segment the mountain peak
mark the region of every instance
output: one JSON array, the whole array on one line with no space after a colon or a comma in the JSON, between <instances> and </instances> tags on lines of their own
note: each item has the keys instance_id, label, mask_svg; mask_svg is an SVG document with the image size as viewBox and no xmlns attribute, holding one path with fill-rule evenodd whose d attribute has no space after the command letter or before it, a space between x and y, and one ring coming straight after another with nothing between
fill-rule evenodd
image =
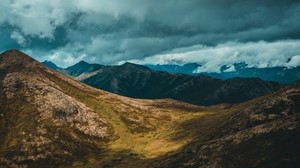
<instances>
[{"instance_id":1,"label":"mountain peak","mask_svg":"<svg viewBox=\"0 0 300 168\"><path fill-rule=\"evenodd\" d=\"M287 167L299 167L298 161L300 148L299 137L300 86L290 87L268 96L259 98L243 104L231 105L224 104L204 107L192 105L169 99L162 100L161 98L177 98L181 100L201 100L205 103L210 104L217 102L217 98L233 101L235 96L239 101L249 97L242 96L247 92L248 96L256 96L261 93L260 89L267 90L273 89L268 83L253 83L246 80L242 83L223 81L203 80L195 76L190 76L166 74L156 71L137 70L144 66L128 63L121 66L103 68L97 75L92 77L103 86L109 85L119 93L125 93L133 90L132 98L139 94L146 98L153 98L161 100L147 100L127 98L92 88L42 66L41 64L20 51L10 51L0 55L0 111L0 167L69 167L73 166L102 167L153 167L244 167L248 166L257 167L274 167L283 165ZM91 64L92 68L79 67L75 73L87 72L89 70L95 71L96 64ZM228 157L233 161L228 163Z\"/></svg>"},{"instance_id":2,"label":"mountain peak","mask_svg":"<svg viewBox=\"0 0 300 168\"><path fill-rule=\"evenodd\" d=\"M128 62L127 62L125 63L124 64L119 66L119 67L126 68L143 69L144 70L152 70L146 66L141 65Z\"/></svg>"},{"instance_id":3,"label":"mountain peak","mask_svg":"<svg viewBox=\"0 0 300 168\"><path fill-rule=\"evenodd\" d=\"M11 67L18 68L18 69L27 67L27 68L35 66L37 66L38 62L31 57L24 53L18 50L14 49L10 50L8 50L0 54L0 61L3 62L3 66L8 67L6 68Z\"/></svg>"},{"instance_id":4,"label":"mountain peak","mask_svg":"<svg viewBox=\"0 0 300 168\"><path fill-rule=\"evenodd\" d=\"M5 51L1 54L9 54L18 53L22 53L20 50L16 49L10 49Z\"/></svg>"},{"instance_id":5,"label":"mountain peak","mask_svg":"<svg viewBox=\"0 0 300 168\"><path fill-rule=\"evenodd\" d=\"M8 50L2 53L1 54L2 57L26 57L31 58L31 57L24 53L19 50L15 49L10 49L12 50Z\"/></svg>"},{"instance_id":6,"label":"mountain peak","mask_svg":"<svg viewBox=\"0 0 300 168\"><path fill-rule=\"evenodd\" d=\"M41 63L47 66L52 69L57 70L58 69L62 69L56 65L56 64L51 61L46 60Z\"/></svg>"},{"instance_id":7,"label":"mountain peak","mask_svg":"<svg viewBox=\"0 0 300 168\"><path fill-rule=\"evenodd\" d=\"M75 69L82 68L86 68L92 64L90 64L88 63L82 60L82 61L79 62L67 68L68 69Z\"/></svg>"},{"instance_id":8,"label":"mountain peak","mask_svg":"<svg viewBox=\"0 0 300 168\"><path fill-rule=\"evenodd\" d=\"M126 62L122 65L120 66L138 66L138 64L135 64L130 62Z\"/></svg>"},{"instance_id":9,"label":"mountain peak","mask_svg":"<svg viewBox=\"0 0 300 168\"><path fill-rule=\"evenodd\" d=\"M77 63L78 64L89 64L89 63L83 60L82 60Z\"/></svg>"},{"instance_id":10,"label":"mountain peak","mask_svg":"<svg viewBox=\"0 0 300 168\"><path fill-rule=\"evenodd\" d=\"M71 66L65 69L65 70L69 71L69 75L75 77L83 73L88 73L98 70L103 67L103 65L97 64L91 64L82 60L82 61L79 62L74 65Z\"/></svg>"}]
</instances>

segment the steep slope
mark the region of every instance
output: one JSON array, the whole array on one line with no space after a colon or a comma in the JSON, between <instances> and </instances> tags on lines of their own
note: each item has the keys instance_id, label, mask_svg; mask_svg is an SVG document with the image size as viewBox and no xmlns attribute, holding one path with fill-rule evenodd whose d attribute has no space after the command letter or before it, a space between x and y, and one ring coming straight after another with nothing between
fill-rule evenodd
<instances>
[{"instance_id":1,"label":"steep slope","mask_svg":"<svg viewBox=\"0 0 300 168\"><path fill-rule=\"evenodd\" d=\"M54 70L57 70L58 71L62 69L63 68L58 67L57 65L50 61L44 60L46 61L41 62L41 63Z\"/></svg>"},{"instance_id":2,"label":"steep slope","mask_svg":"<svg viewBox=\"0 0 300 168\"><path fill-rule=\"evenodd\" d=\"M88 153L98 152L104 149L98 143L108 141L114 137L112 125L106 119L84 104L67 94L58 84L53 81L54 78L60 78L59 75L44 67L40 64L26 55L15 50L11 50L1 54L0 59L0 77L1 81L0 88L1 96L0 115L1 125L0 130L1 136L0 161L1 165L14 166L30 165L35 166L47 164L53 166L74 160ZM53 75L52 79L49 77Z\"/></svg>"},{"instance_id":3,"label":"steep slope","mask_svg":"<svg viewBox=\"0 0 300 168\"><path fill-rule=\"evenodd\" d=\"M155 99L160 98L170 98L194 104L203 105L210 105L222 103L239 103L264 95L271 93L281 88L281 84L273 82L266 82L256 78L242 79L244 78L235 78L227 80L221 80L212 78L205 76L192 76L181 74L171 74L162 72L154 71L146 67L129 63L125 63L124 65L104 68L100 70L94 75L81 81L92 86L121 95L137 98Z\"/></svg>"},{"instance_id":4,"label":"steep slope","mask_svg":"<svg viewBox=\"0 0 300 168\"><path fill-rule=\"evenodd\" d=\"M208 141L197 141L188 145L179 152L170 156L164 157L155 161L156 163L150 167L299 167L300 163L300 146L299 142L300 138L300 84L296 85L266 97L261 98L236 106L232 110L232 115L220 127L220 132L215 132L215 137Z\"/></svg>"},{"instance_id":5,"label":"steep slope","mask_svg":"<svg viewBox=\"0 0 300 168\"><path fill-rule=\"evenodd\" d=\"M0 54L0 167L124 167L249 167L299 167L300 135L299 114L300 84L293 86L267 96L236 105L220 105L208 107L201 107L167 99L161 100L139 100L116 95L90 87L47 68L19 51L11 50Z\"/></svg>"},{"instance_id":6,"label":"steep slope","mask_svg":"<svg viewBox=\"0 0 300 168\"><path fill-rule=\"evenodd\" d=\"M152 134L153 131L159 130L158 125L172 124L170 113L176 108L181 109L182 112L193 111L199 107L169 100L165 101L151 101L135 100L115 95L99 90L90 87L47 68L23 53L16 50L11 50L0 54L0 133L0 167L20 167L24 166L37 167L53 167L86 164L94 164L95 160L99 161L111 158L120 151L132 150L136 152L139 151L142 145L147 145L149 138L138 138L144 134ZM132 143L135 139L137 144L142 144L133 150L128 144ZM167 146L173 144L165 143ZM157 139L158 135L153 137Z\"/></svg>"},{"instance_id":7,"label":"steep slope","mask_svg":"<svg viewBox=\"0 0 300 168\"><path fill-rule=\"evenodd\" d=\"M105 66L97 64L90 64L84 61L81 61L76 64L67 68L66 68L61 72L63 72L73 77L76 77L80 75L90 73L98 70L104 67L105 67Z\"/></svg>"}]
</instances>

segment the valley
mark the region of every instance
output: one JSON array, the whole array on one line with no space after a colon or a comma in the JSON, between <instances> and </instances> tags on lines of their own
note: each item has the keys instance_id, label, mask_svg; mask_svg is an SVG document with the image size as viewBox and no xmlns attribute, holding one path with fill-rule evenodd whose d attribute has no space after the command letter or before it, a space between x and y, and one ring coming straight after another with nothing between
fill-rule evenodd
<instances>
[{"instance_id":1,"label":"valley","mask_svg":"<svg viewBox=\"0 0 300 168\"><path fill-rule=\"evenodd\" d=\"M222 104L210 106L198 106L170 99L161 99L151 100L130 98L94 88L46 67L25 54L17 50L10 50L0 54L0 135L0 167L282 167L299 167L300 113L300 85L296 84L282 89L276 92L242 103L233 105L227 104Z\"/></svg>"}]
</instances>

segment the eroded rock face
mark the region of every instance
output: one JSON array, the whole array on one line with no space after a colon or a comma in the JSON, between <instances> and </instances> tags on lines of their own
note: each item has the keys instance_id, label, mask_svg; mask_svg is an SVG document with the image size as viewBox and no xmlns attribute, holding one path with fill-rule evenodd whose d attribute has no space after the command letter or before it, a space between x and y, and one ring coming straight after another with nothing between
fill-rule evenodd
<instances>
[{"instance_id":1,"label":"eroded rock face","mask_svg":"<svg viewBox=\"0 0 300 168\"><path fill-rule=\"evenodd\" d=\"M7 145L2 150L8 151L4 157L0 157L0 163L6 163L6 166L13 162L18 167L26 166L28 161L37 161L49 158L59 160L59 157L66 158L70 157L73 158L76 154L93 148L98 149L97 142L106 141L113 138L113 129L109 122L84 104L64 93L57 85L46 78L39 78L35 76L29 76L16 72L6 74L6 76L2 82L7 101L15 101L22 96L22 101L17 104L24 104L36 110L30 114L26 114L28 119L35 123L30 126L24 126L22 117L15 118L17 124L15 132L15 135L7 135L16 142L6 142ZM33 118L28 118L31 115ZM22 114L18 114L20 117Z\"/></svg>"},{"instance_id":2,"label":"eroded rock face","mask_svg":"<svg viewBox=\"0 0 300 168\"><path fill-rule=\"evenodd\" d=\"M17 73L9 73L3 81L3 85L8 99L12 99L20 93L17 91L20 86L25 87L24 92L27 101L32 104L36 105L40 115L41 120L52 121L57 126L66 126L74 128L83 133L92 136L99 138L110 138L111 131L108 122L82 103L71 97L65 94L53 83L50 86L51 81L45 79L41 80L34 77L29 78L21 74Z\"/></svg>"},{"instance_id":3,"label":"eroded rock face","mask_svg":"<svg viewBox=\"0 0 300 168\"><path fill-rule=\"evenodd\" d=\"M230 118L231 122L233 125L227 133L244 129L277 120L277 119L281 119L300 112L300 87L294 87L294 88L283 91L279 94L275 95L270 98L265 98L258 102L237 113Z\"/></svg>"}]
</instances>

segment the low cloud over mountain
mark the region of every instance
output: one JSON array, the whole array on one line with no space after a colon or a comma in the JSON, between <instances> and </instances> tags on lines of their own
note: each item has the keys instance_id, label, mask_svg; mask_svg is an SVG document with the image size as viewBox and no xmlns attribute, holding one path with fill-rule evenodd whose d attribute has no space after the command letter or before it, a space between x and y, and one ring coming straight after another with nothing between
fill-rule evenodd
<instances>
[{"instance_id":1,"label":"low cloud over mountain","mask_svg":"<svg viewBox=\"0 0 300 168\"><path fill-rule=\"evenodd\" d=\"M87 61L105 64L117 64L123 61L133 60L138 61L153 61L152 63L173 62L177 63L192 61L206 64L206 68L198 71L218 71L220 64L244 61L253 66L262 67L285 66L289 67L298 65L300 53L296 46L299 46L300 40L299 28L300 6L299 1L291 0L276 2L270 0L262 1L257 0L227 1L205 0L175 1L167 0L160 2L145 0L130 0L125 3L119 0L110 1L81 0L77 1L63 0L48 1L44 0L18 1L2 0L0 6L0 21L1 41L7 41L0 45L0 50L4 51L8 48L17 48L33 56L40 61L50 60L63 67L71 65L82 59Z\"/></svg>"}]
</instances>

